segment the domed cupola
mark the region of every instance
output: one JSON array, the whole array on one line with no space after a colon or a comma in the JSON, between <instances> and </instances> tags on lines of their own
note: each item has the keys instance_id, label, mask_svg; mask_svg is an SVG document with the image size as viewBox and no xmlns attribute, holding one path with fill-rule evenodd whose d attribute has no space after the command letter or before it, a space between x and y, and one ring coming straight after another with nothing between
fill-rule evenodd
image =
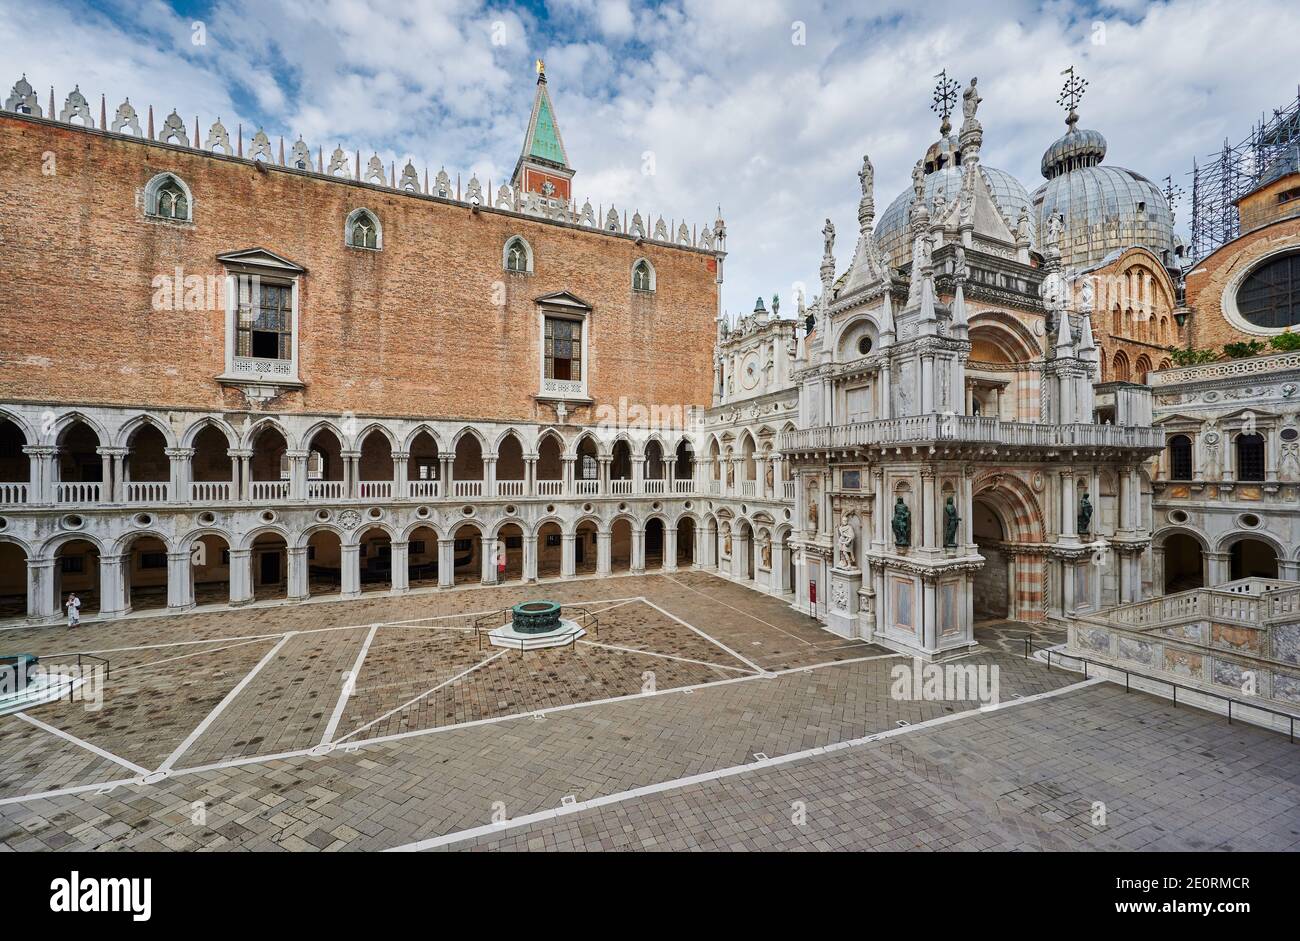
<instances>
[{"instance_id":1,"label":"domed cupola","mask_svg":"<svg viewBox=\"0 0 1300 941\"><path fill-rule=\"evenodd\" d=\"M964 171L960 138L954 133L949 116L956 99L947 91L946 70L932 107L942 116L939 139L928 147L920 165L923 175L923 204L931 214L938 208L954 206L963 188ZM911 260L910 222L912 206L916 199L915 186L909 186L892 201L880 217L874 232L876 243L892 268L902 267ZM977 170L987 189L997 213L1009 229L1014 229L1023 212L1030 208L1030 197L1024 186L1013 175L979 160Z\"/></svg>"},{"instance_id":2,"label":"domed cupola","mask_svg":"<svg viewBox=\"0 0 1300 941\"><path fill-rule=\"evenodd\" d=\"M1032 195L1034 218L1039 233L1048 233L1053 216L1062 220L1061 259L1065 268L1093 269L1127 248L1144 245L1169 265L1175 264L1174 218L1167 198L1153 182L1132 170L1103 164L1108 145L1100 131L1079 128L1076 108L1088 83L1071 69L1058 102L1068 109L1066 134L1051 144L1042 156L1041 171L1046 180ZM1050 246L1039 245L1043 252Z\"/></svg>"}]
</instances>

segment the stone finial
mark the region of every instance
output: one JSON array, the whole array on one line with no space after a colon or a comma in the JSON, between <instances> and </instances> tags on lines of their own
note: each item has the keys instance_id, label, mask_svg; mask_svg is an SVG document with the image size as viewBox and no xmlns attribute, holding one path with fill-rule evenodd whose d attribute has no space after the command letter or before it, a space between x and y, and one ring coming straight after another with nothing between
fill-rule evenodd
<instances>
[{"instance_id":1,"label":"stone finial","mask_svg":"<svg viewBox=\"0 0 1300 941\"><path fill-rule=\"evenodd\" d=\"M595 213L589 199L586 199L579 214L579 224L594 227L596 223L595 218Z\"/></svg>"},{"instance_id":2,"label":"stone finial","mask_svg":"<svg viewBox=\"0 0 1300 941\"><path fill-rule=\"evenodd\" d=\"M700 247L706 248L712 250L715 244L714 235L711 227L707 223L700 233Z\"/></svg>"},{"instance_id":3,"label":"stone finial","mask_svg":"<svg viewBox=\"0 0 1300 941\"><path fill-rule=\"evenodd\" d=\"M513 200L510 185L502 184L498 191L495 204L495 208L509 210L513 208Z\"/></svg>"},{"instance_id":4,"label":"stone finial","mask_svg":"<svg viewBox=\"0 0 1300 941\"><path fill-rule=\"evenodd\" d=\"M660 215L653 229L653 240L665 242L669 241L669 237L667 227L665 221Z\"/></svg>"},{"instance_id":5,"label":"stone finial","mask_svg":"<svg viewBox=\"0 0 1300 941\"><path fill-rule=\"evenodd\" d=\"M606 215L604 227L605 231L616 232L620 232L620 225L619 216L615 208L612 206Z\"/></svg>"},{"instance_id":6,"label":"stone finial","mask_svg":"<svg viewBox=\"0 0 1300 941\"><path fill-rule=\"evenodd\" d=\"M290 154L290 165L300 170L311 170L310 148L300 135L298 139L292 146Z\"/></svg>"},{"instance_id":7,"label":"stone finial","mask_svg":"<svg viewBox=\"0 0 1300 941\"><path fill-rule=\"evenodd\" d=\"M123 133L124 129L130 129L131 133L138 137L142 135L137 113L128 98L116 109L115 115L110 127L110 130L116 133Z\"/></svg>"},{"instance_id":8,"label":"stone finial","mask_svg":"<svg viewBox=\"0 0 1300 941\"><path fill-rule=\"evenodd\" d=\"M332 154L326 173L333 177L346 177L348 174L348 161L347 154L341 149L341 145L336 147Z\"/></svg>"},{"instance_id":9,"label":"stone finial","mask_svg":"<svg viewBox=\"0 0 1300 941\"><path fill-rule=\"evenodd\" d=\"M450 178L444 167L440 168L439 172L435 176L433 186L434 195L444 198L450 198L451 194L451 187Z\"/></svg>"},{"instance_id":10,"label":"stone finial","mask_svg":"<svg viewBox=\"0 0 1300 941\"><path fill-rule=\"evenodd\" d=\"M188 147L190 142L185 123L176 110L172 111L164 121L162 130L158 138L161 143L173 143Z\"/></svg>"},{"instance_id":11,"label":"stone finial","mask_svg":"<svg viewBox=\"0 0 1300 941\"><path fill-rule=\"evenodd\" d=\"M480 182L475 174L470 177L465 193L465 200L474 205L480 205L483 201L483 190Z\"/></svg>"},{"instance_id":12,"label":"stone finial","mask_svg":"<svg viewBox=\"0 0 1300 941\"><path fill-rule=\"evenodd\" d=\"M219 148L223 154L230 155L234 154L228 133L219 116L209 130L202 149L216 153Z\"/></svg>"},{"instance_id":13,"label":"stone finial","mask_svg":"<svg viewBox=\"0 0 1300 941\"><path fill-rule=\"evenodd\" d=\"M412 162L409 158L403 169L400 179L398 188L407 192L420 192L421 188L418 172Z\"/></svg>"},{"instance_id":14,"label":"stone finial","mask_svg":"<svg viewBox=\"0 0 1300 941\"><path fill-rule=\"evenodd\" d=\"M387 185L387 176L381 160L375 152L368 161L363 178L365 182L382 186Z\"/></svg>"},{"instance_id":15,"label":"stone finial","mask_svg":"<svg viewBox=\"0 0 1300 941\"><path fill-rule=\"evenodd\" d=\"M683 221L678 227L676 243L682 245L691 245L691 239L689 229Z\"/></svg>"},{"instance_id":16,"label":"stone finial","mask_svg":"<svg viewBox=\"0 0 1300 941\"><path fill-rule=\"evenodd\" d=\"M639 211L633 213L630 230L630 234L639 239L645 239L645 229L643 221Z\"/></svg>"},{"instance_id":17,"label":"stone finial","mask_svg":"<svg viewBox=\"0 0 1300 941\"><path fill-rule=\"evenodd\" d=\"M259 128L258 132L252 138L249 157L254 160L262 159L269 163L274 163L274 156L269 138L263 129Z\"/></svg>"},{"instance_id":18,"label":"stone finial","mask_svg":"<svg viewBox=\"0 0 1300 941\"><path fill-rule=\"evenodd\" d=\"M63 108L59 115L59 120L65 123L72 123L74 118L80 118L86 127L91 128L95 127L88 102L77 85L67 97Z\"/></svg>"},{"instance_id":19,"label":"stone finial","mask_svg":"<svg viewBox=\"0 0 1300 941\"><path fill-rule=\"evenodd\" d=\"M24 74L14 85L10 95L4 105L5 110L39 117L43 116L42 110L38 102L38 97Z\"/></svg>"}]
</instances>

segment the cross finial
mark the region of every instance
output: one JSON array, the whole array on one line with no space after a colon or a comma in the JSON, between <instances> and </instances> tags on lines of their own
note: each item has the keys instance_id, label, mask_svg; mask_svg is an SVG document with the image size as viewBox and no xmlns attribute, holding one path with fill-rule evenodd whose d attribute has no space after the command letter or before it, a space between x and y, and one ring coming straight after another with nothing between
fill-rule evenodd
<instances>
[{"instance_id":1,"label":"cross finial","mask_svg":"<svg viewBox=\"0 0 1300 941\"><path fill-rule=\"evenodd\" d=\"M936 77L938 81L933 91L931 109L941 115L941 134L946 135L952 130L949 118L955 106L960 85L957 81L948 77L945 68Z\"/></svg>"},{"instance_id":2,"label":"cross finial","mask_svg":"<svg viewBox=\"0 0 1300 941\"><path fill-rule=\"evenodd\" d=\"M1076 74L1074 66L1071 66L1061 72L1067 78L1058 97L1058 104L1067 109L1068 113L1066 123L1072 128L1078 120L1076 109L1082 98L1089 81Z\"/></svg>"},{"instance_id":3,"label":"cross finial","mask_svg":"<svg viewBox=\"0 0 1300 941\"><path fill-rule=\"evenodd\" d=\"M1175 209L1184 194L1183 188L1173 183L1171 176L1167 176L1163 179L1166 185L1164 189L1164 195L1169 206L1172 218Z\"/></svg>"}]
</instances>

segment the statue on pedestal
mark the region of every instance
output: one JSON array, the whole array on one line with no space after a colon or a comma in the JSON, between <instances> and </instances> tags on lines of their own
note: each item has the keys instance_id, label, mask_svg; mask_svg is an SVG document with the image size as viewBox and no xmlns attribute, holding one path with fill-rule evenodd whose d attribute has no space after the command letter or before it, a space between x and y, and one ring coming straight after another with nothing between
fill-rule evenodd
<instances>
[{"instance_id":1,"label":"statue on pedestal","mask_svg":"<svg viewBox=\"0 0 1300 941\"><path fill-rule=\"evenodd\" d=\"M957 544L956 539L957 531L960 518L957 512L953 496L949 494L944 507L944 539L943 544L944 548L955 548Z\"/></svg>"},{"instance_id":2,"label":"statue on pedestal","mask_svg":"<svg viewBox=\"0 0 1300 941\"><path fill-rule=\"evenodd\" d=\"M846 516L842 521L837 530L838 567L847 570L854 570L857 566L856 556L854 550L856 539L855 531Z\"/></svg>"},{"instance_id":3,"label":"statue on pedestal","mask_svg":"<svg viewBox=\"0 0 1300 941\"><path fill-rule=\"evenodd\" d=\"M899 496L895 504L892 522L892 526L896 547L902 548L910 546L911 532L911 515L910 510L904 502L903 497Z\"/></svg>"},{"instance_id":4,"label":"statue on pedestal","mask_svg":"<svg viewBox=\"0 0 1300 941\"><path fill-rule=\"evenodd\" d=\"M1077 518L1077 526L1078 534L1082 535L1090 533L1091 521L1093 514L1093 508L1086 491L1081 495Z\"/></svg>"}]
</instances>

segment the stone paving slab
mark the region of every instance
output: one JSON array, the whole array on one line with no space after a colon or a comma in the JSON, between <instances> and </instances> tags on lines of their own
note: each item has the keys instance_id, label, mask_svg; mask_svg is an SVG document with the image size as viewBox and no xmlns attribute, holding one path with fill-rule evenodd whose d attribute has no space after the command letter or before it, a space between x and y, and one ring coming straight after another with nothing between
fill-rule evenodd
<instances>
[{"instance_id":1,"label":"stone paving slab","mask_svg":"<svg viewBox=\"0 0 1300 941\"><path fill-rule=\"evenodd\" d=\"M131 773L122 766L28 723L13 715L0 717L0 792L0 799L36 792L103 782L121 778Z\"/></svg>"}]
</instances>

